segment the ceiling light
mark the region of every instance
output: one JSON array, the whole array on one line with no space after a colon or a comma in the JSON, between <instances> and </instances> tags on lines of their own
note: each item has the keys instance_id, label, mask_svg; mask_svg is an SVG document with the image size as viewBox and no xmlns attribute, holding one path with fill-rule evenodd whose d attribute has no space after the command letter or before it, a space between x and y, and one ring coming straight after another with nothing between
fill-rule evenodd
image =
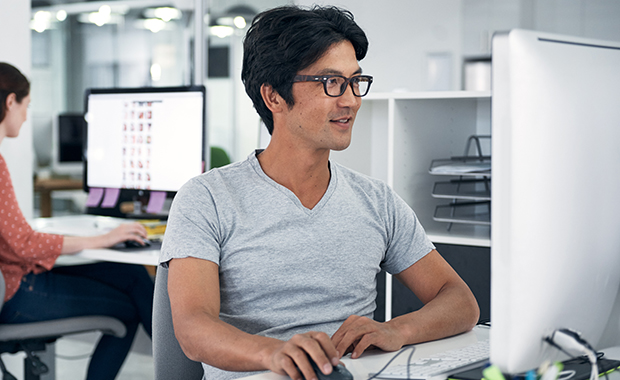
<instances>
[{"instance_id":1,"label":"ceiling light","mask_svg":"<svg viewBox=\"0 0 620 380\"><path fill-rule=\"evenodd\" d=\"M234 25L239 29L242 29L246 27L247 23L244 17L242 16L236 16L233 20Z\"/></svg>"},{"instance_id":2,"label":"ceiling light","mask_svg":"<svg viewBox=\"0 0 620 380\"><path fill-rule=\"evenodd\" d=\"M214 25L216 26L211 26L209 29L211 34L216 36L220 38L224 38L230 36L234 33L234 29L233 28L229 26L219 25Z\"/></svg>"},{"instance_id":3,"label":"ceiling light","mask_svg":"<svg viewBox=\"0 0 620 380\"><path fill-rule=\"evenodd\" d=\"M111 18L111 9L109 5L102 5L97 12L92 12L88 14L88 21L95 24L98 26L106 25L105 24L110 22Z\"/></svg>"},{"instance_id":4,"label":"ceiling light","mask_svg":"<svg viewBox=\"0 0 620 380\"><path fill-rule=\"evenodd\" d=\"M180 19L182 15L180 10L170 7L162 7L154 9L154 16L167 22L173 19Z\"/></svg>"},{"instance_id":5,"label":"ceiling light","mask_svg":"<svg viewBox=\"0 0 620 380\"><path fill-rule=\"evenodd\" d=\"M61 22L65 20L66 20L67 16L67 12L64 10L59 10L56 14L56 19Z\"/></svg>"},{"instance_id":6,"label":"ceiling light","mask_svg":"<svg viewBox=\"0 0 620 380\"><path fill-rule=\"evenodd\" d=\"M156 33L162 30L166 27L166 22L161 19L157 18L151 18L153 19L148 19L144 20L144 27L154 33Z\"/></svg>"},{"instance_id":7,"label":"ceiling light","mask_svg":"<svg viewBox=\"0 0 620 380\"><path fill-rule=\"evenodd\" d=\"M51 13L47 11L39 11L34 14L33 18L30 23L30 28L40 33L41 33L50 28L51 24Z\"/></svg>"}]
</instances>

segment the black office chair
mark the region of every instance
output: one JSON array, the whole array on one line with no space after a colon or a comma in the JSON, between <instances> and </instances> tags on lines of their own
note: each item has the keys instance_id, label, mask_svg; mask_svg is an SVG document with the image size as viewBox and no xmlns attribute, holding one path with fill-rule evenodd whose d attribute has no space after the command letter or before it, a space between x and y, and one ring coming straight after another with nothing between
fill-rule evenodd
<instances>
[{"instance_id":1,"label":"black office chair","mask_svg":"<svg viewBox=\"0 0 620 380\"><path fill-rule=\"evenodd\" d=\"M188 358L182 350L175 336L167 287L168 273L168 268L161 265L157 268L155 283L153 313L153 333L152 337L155 380L201 380L203 376L203 372L202 365L198 362L193 361Z\"/></svg>"},{"instance_id":2,"label":"black office chair","mask_svg":"<svg viewBox=\"0 0 620 380\"><path fill-rule=\"evenodd\" d=\"M39 380L41 375L49 371L48 366L37 356L36 352L44 351L47 344L52 343L63 336L80 333L98 331L121 338L125 336L126 329L123 323L115 318L104 316L85 316L38 322L11 324L0 324L0 353L15 353L23 351L27 354L24 363L24 380ZM0 271L0 311L4 303L5 287L4 278ZM0 357L0 367L4 380L15 380L14 376L7 371Z\"/></svg>"}]
</instances>

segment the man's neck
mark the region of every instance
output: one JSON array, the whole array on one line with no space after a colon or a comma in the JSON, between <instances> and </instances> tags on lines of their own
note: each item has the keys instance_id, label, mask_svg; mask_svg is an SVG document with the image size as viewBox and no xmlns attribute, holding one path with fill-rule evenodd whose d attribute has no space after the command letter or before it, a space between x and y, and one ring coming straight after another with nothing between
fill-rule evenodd
<instances>
[{"instance_id":1,"label":"man's neck","mask_svg":"<svg viewBox=\"0 0 620 380\"><path fill-rule=\"evenodd\" d=\"M311 152L294 149L282 149L276 148L271 145L258 155L259 162L265 174L281 185L292 191L306 208L311 209L319 202L327 190L331 175L329 167L329 150L317 152Z\"/></svg>"}]
</instances>

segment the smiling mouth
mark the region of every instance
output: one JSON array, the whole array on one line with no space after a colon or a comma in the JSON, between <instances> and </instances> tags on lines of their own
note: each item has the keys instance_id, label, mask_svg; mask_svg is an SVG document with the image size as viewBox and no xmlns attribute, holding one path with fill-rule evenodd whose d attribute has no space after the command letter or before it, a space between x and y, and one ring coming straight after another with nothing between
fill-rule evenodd
<instances>
[{"instance_id":1,"label":"smiling mouth","mask_svg":"<svg viewBox=\"0 0 620 380\"><path fill-rule=\"evenodd\" d=\"M334 119L330 120L333 122L340 123L348 123L352 120L349 118L343 118L339 119Z\"/></svg>"}]
</instances>

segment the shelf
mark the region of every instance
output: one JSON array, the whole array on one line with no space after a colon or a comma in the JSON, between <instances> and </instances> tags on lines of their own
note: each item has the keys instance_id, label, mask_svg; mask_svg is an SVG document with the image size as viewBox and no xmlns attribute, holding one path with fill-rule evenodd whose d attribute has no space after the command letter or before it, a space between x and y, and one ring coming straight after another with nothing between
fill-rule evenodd
<instances>
[{"instance_id":1,"label":"shelf","mask_svg":"<svg viewBox=\"0 0 620 380\"><path fill-rule=\"evenodd\" d=\"M483 202L475 202L453 203L446 205L437 206L435 211L434 220L439 222L473 224L488 225L491 225L490 210L490 201L485 201Z\"/></svg>"},{"instance_id":2,"label":"shelf","mask_svg":"<svg viewBox=\"0 0 620 380\"><path fill-rule=\"evenodd\" d=\"M484 247L490 247L490 233L491 227L487 225L459 224L453 224L449 232L447 229L445 224L438 224L438 226L432 226L426 229L427 235L434 244L443 244L462 245Z\"/></svg>"},{"instance_id":3,"label":"shelf","mask_svg":"<svg viewBox=\"0 0 620 380\"><path fill-rule=\"evenodd\" d=\"M461 179L442 182L436 182L433 187L432 196L436 198L449 199L457 199L479 201L491 201L490 180L486 179Z\"/></svg>"},{"instance_id":4,"label":"shelf","mask_svg":"<svg viewBox=\"0 0 620 380\"><path fill-rule=\"evenodd\" d=\"M473 159L467 158L469 159L441 159L433 160L429 169L429 173L435 175L467 176L484 176L491 177L491 162L490 158L479 159L477 158Z\"/></svg>"},{"instance_id":5,"label":"shelf","mask_svg":"<svg viewBox=\"0 0 620 380\"><path fill-rule=\"evenodd\" d=\"M412 92L380 92L374 93L371 91L363 100L385 100L389 99L402 100L413 100L436 99L468 99L491 98L491 91L434 91Z\"/></svg>"},{"instance_id":6,"label":"shelf","mask_svg":"<svg viewBox=\"0 0 620 380\"><path fill-rule=\"evenodd\" d=\"M461 177L468 180L490 177L490 172L482 173L477 172L467 176L441 177L429 173L429 164L436 158L451 158L466 155L464 144L471 135L486 136L491 134L491 91L435 91L431 92L395 92L371 93L364 98L356 119L350 146L345 150L330 153L330 159L356 171L385 182L414 210L421 224L433 242L438 243L488 247L490 243L490 225L455 224L448 231L446 223L434 220L436 207L449 202L445 199L487 200L491 195L469 189L461 188L461 195L441 185L431 194L436 182L444 182ZM484 139L482 145L484 154L490 154L490 139Z\"/></svg>"}]
</instances>

